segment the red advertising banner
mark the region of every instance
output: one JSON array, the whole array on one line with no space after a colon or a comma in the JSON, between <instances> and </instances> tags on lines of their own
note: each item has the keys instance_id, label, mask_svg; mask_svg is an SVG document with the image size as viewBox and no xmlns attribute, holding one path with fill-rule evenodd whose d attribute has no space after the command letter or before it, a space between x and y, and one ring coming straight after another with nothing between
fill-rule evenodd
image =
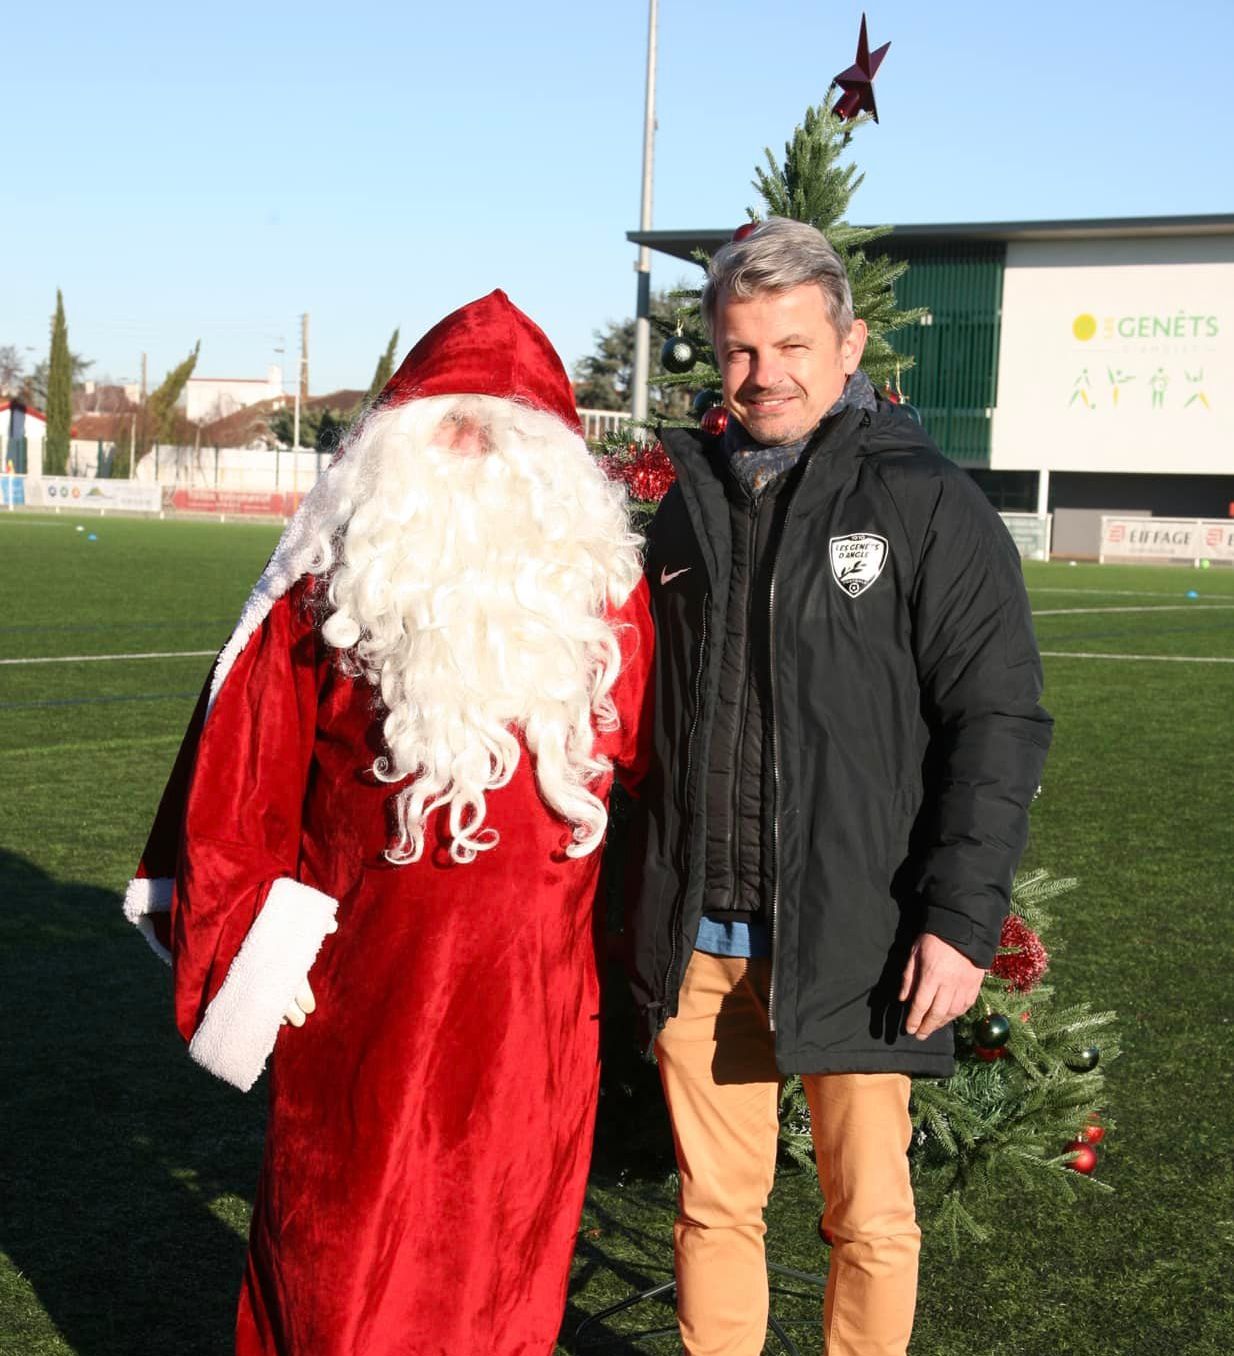
<instances>
[{"instance_id":1,"label":"red advertising banner","mask_svg":"<svg viewBox=\"0 0 1234 1356\"><path fill-rule=\"evenodd\" d=\"M243 516L290 517L304 497L302 492L270 492L199 488L176 490L172 496L172 504L176 510L184 512Z\"/></svg>"}]
</instances>

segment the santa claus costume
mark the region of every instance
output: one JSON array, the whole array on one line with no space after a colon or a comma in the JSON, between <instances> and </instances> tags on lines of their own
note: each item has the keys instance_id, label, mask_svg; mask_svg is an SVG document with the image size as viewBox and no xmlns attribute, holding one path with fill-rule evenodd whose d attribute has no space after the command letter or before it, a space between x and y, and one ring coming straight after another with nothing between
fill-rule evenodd
<instances>
[{"instance_id":1,"label":"santa claus costume","mask_svg":"<svg viewBox=\"0 0 1234 1356\"><path fill-rule=\"evenodd\" d=\"M125 902L126 914L173 965L176 1021L201 1065L246 1090L270 1059L268 1131L236 1328L240 1356L507 1356L551 1352L558 1330L586 1179L598 1082L595 895L613 771L637 778L652 638L640 563L619 490L605 479L582 443L569 380L544 334L498 291L446 317L417 345L289 526L212 671ZM299 1028L282 1022L308 977L317 1006Z\"/></svg>"}]
</instances>

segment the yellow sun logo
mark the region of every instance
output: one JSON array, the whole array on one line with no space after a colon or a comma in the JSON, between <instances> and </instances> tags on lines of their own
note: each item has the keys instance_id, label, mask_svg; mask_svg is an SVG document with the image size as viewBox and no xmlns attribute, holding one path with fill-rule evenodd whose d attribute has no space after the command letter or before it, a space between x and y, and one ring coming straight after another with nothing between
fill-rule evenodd
<instances>
[{"instance_id":1,"label":"yellow sun logo","mask_svg":"<svg viewBox=\"0 0 1234 1356\"><path fill-rule=\"evenodd\" d=\"M1075 318L1072 328L1075 338L1083 342L1091 340L1097 332L1097 320L1092 314L1082 313Z\"/></svg>"}]
</instances>

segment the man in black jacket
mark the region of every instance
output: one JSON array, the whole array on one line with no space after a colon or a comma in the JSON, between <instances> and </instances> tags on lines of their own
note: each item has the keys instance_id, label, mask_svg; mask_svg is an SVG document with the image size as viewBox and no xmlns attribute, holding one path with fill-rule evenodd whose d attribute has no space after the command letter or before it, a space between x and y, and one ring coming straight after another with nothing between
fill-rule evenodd
<instances>
[{"instance_id":1,"label":"man in black jacket","mask_svg":"<svg viewBox=\"0 0 1234 1356\"><path fill-rule=\"evenodd\" d=\"M1016 550L985 498L906 416L878 401L859 364L865 340L842 263L814 227L774 218L715 254L703 294L703 312L719 359L729 420L722 437L672 429L662 436L678 476L649 529L647 569L657 630L655 750L634 842L630 923L633 991L655 1045L673 1125L682 1187L675 1241L680 1329L689 1356L750 1356L762 1350L768 1312L762 1214L774 1173L779 1079L800 1072L809 1100L832 1254L823 1317L830 1356L903 1356L912 1329L919 1241L907 1164L909 1075L946 1076L953 1068L951 1021L970 1006L994 955L1052 726L1038 704L1042 676Z\"/></svg>"}]
</instances>

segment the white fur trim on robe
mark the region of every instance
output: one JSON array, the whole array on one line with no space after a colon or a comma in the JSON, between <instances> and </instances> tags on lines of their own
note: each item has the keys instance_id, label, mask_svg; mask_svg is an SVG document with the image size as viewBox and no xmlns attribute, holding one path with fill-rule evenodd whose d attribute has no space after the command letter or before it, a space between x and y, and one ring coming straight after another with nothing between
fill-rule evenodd
<instances>
[{"instance_id":1,"label":"white fur trim on robe","mask_svg":"<svg viewBox=\"0 0 1234 1356\"><path fill-rule=\"evenodd\" d=\"M271 610L275 602L289 591L295 583L309 571L316 557L323 525L337 498L335 463L326 470L303 500L286 527L264 571L249 595L235 628L218 656L212 675L207 710L212 709L223 684L235 661Z\"/></svg>"},{"instance_id":2,"label":"white fur trim on robe","mask_svg":"<svg viewBox=\"0 0 1234 1356\"><path fill-rule=\"evenodd\" d=\"M170 912L174 883L170 877L156 878L135 878L130 880L126 889L123 908L125 918L137 927L153 951L170 966L172 958L170 953L157 938L153 925L152 914Z\"/></svg>"},{"instance_id":3,"label":"white fur trim on robe","mask_svg":"<svg viewBox=\"0 0 1234 1356\"><path fill-rule=\"evenodd\" d=\"M290 878L278 878L271 887L265 903L247 935L189 1045L190 1056L215 1075L246 1092L256 1082L274 1048L283 1016L306 980L326 936L335 930L336 899Z\"/></svg>"}]
</instances>

